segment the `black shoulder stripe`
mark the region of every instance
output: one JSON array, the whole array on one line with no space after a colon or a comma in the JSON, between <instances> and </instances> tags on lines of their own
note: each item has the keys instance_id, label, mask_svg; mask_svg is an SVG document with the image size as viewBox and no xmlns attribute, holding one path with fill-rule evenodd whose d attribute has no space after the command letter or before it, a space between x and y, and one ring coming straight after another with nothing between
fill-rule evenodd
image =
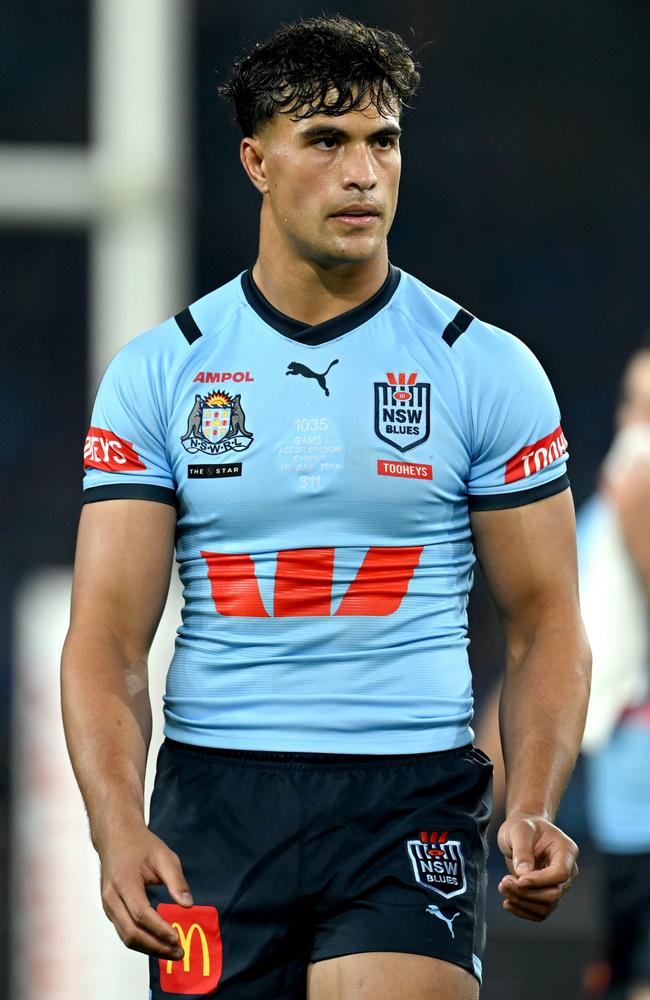
<instances>
[{"instance_id":1,"label":"black shoulder stripe","mask_svg":"<svg viewBox=\"0 0 650 1000\"><path fill-rule=\"evenodd\" d=\"M178 502L176 491L171 488L139 483L117 483L102 486L88 487L83 491L83 504L106 500L129 499L148 500L165 503L178 508Z\"/></svg>"},{"instance_id":2,"label":"black shoulder stripe","mask_svg":"<svg viewBox=\"0 0 650 1000\"><path fill-rule=\"evenodd\" d=\"M442 338L451 348L455 342L467 329L475 317L464 309L461 308L452 321L447 326L443 332Z\"/></svg>"},{"instance_id":3,"label":"black shoulder stripe","mask_svg":"<svg viewBox=\"0 0 650 1000\"><path fill-rule=\"evenodd\" d=\"M196 323L189 309L188 307L174 316L176 322L188 343L191 345L202 336L202 332Z\"/></svg>"}]
</instances>

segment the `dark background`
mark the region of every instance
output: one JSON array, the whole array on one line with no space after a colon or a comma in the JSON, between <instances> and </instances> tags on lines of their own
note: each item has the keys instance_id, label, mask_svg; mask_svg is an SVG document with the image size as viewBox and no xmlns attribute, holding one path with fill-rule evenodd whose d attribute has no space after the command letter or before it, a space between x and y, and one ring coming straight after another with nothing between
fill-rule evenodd
<instances>
[{"instance_id":1,"label":"dark background","mask_svg":"<svg viewBox=\"0 0 650 1000\"><path fill-rule=\"evenodd\" d=\"M404 121L401 203L390 241L391 260L476 314L519 335L540 358L556 390L571 451L570 473L577 503L587 496L608 442L619 377L629 352L650 325L648 153L649 11L647 0L574 0L570 3L485 0L438 0L434 3L345 2L337 5L269 0L240 6L207 0L181 0L194 11L191 128L195 164L190 205L194 229L192 299L227 280L255 259L258 202L237 161L239 133L215 93L234 58L285 19L336 11L401 32L415 49L424 74L421 89ZM0 663L0 976L7 971L7 805L11 662L11 602L21 578L45 564L71 564L79 504L81 447L88 417L87 358L88 232L78 229L47 231L1 228L2 328L0 335L0 452L5 473L0 524L2 529ZM89 4L80 0L10 0L0 11L0 143L88 144L92 130L89 120ZM584 877L572 894L576 899L540 928L501 918L494 889L485 999L580 997L581 966L598 948L598 921L593 915L596 872L587 852ZM479 704L501 668L501 648L481 585L474 594L472 659ZM578 777L569 793L562 822L586 844Z\"/></svg>"}]
</instances>

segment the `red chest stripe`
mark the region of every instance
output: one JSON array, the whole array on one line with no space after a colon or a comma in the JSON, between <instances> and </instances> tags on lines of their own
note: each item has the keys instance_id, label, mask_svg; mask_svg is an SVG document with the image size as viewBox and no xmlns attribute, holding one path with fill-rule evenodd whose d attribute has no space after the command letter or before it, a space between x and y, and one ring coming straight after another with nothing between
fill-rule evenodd
<instances>
[{"instance_id":1,"label":"red chest stripe","mask_svg":"<svg viewBox=\"0 0 650 1000\"><path fill-rule=\"evenodd\" d=\"M336 616L388 616L399 610L421 556L423 546L407 547L373 547L369 548L337 611ZM330 616L335 548L287 550L278 553L274 595L274 617L301 617ZM201 555L206 561L212 596L217 613L224 616L268 617L259 589L253 560L249 554L227 554L202 551Z\"/></svg>"}]
</instances>

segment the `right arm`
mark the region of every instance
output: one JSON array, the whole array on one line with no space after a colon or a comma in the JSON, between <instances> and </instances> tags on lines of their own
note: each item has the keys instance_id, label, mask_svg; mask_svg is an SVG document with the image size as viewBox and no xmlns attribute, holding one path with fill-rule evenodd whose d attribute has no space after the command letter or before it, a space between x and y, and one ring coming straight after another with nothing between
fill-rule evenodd
<instances>
[{"instance_id":1,"label":"right arm","mask_svg":"<svg viewBox=\"0 0 650 1000\"><path fill-rule=\"evenodd\" d=\"M179 959L183 954L177 933L151 908L144 889L146 884L165 884L175 902L189 907L193 902L177 856L147 828L144 818L144 777L151 730L151 712L148 693L147 656L166 601L172 563L176 512L169 504L140 500L108 500L87 504L82 511L76 553L70 626L62 655L62 702L64 726L69 753L89 817L92 841L101 859L103 907L127 946L157 957Z\"/></svg>"}]
</instances>

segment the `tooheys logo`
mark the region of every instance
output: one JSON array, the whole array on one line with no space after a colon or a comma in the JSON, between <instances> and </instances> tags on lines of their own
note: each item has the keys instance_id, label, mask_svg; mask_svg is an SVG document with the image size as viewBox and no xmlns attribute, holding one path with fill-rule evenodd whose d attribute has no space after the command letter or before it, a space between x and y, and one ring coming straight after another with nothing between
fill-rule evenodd
<instances>
[{"instance_id":1,"label":"tooheys logo","mask_svg":"<svg viewBox=\"0 0 650 1000\"><path fill-rule=\"evenodd\" d=\"M412 478L432 480L432 465L382 460L378 460L377 465L377 471L378 475L393 477Z\"/></svg>"},{"instance_id":2,"label":"tooheys logo","mask_svg":"<svg viewBox=\"0 0 650 1000\"><path fill-rule=\"evenodd\" d=\"M421 556L423 546L387 548L371 547L368 551L335 612L331 611L335 548L279 551L277 558L272 616L267 610L262 599L256 575L255 564L250 554L230 554L202 551L201 555L206 561L213 602L217 613L224 616L265 617L364 616L384 616L394 614L401 605Z\"/></svg>"},{"instance_id":3,"label":"tooheys logo","mask_svg":"<svg viewBox=\"0 0 650 1000\"><path fill-rule=\"evenodd\" d=\"M200 995L211 993L216 989L221 975L223 962L221 933L217 908L210 906L197 906L186 908L173 904L160 903L157 907L157 912L178 931L181 945L185 953L183 959L176 961L159 959L160 983L162 991L168 993Z\"/></svg>"},{"instance_id":4,"label":"tooheys logo","mask_svg":"<svg viewBox=\"0 0 650 1000\"><path fill-rule=\"evenodd\" d=\"M145 470L146 466L135 451L131 442L121 438L109 430L102 428L90 427L84 444L84 468L94 468L104 471L120 471Z\"/></svg>"},{"instance_id":5,"label":"tooheys logo","mask_svg":"<svg viewBox=\"0 0 650 1000\"><path fill-rule=\"evenodd\" d=\"M504 483L510 483L530 476L540 471L562 456L567 450L568 444L561 427L559 425L556 430L532 444L526 446L518 451L506 464Z\"/></svg>"}]
</instances>

